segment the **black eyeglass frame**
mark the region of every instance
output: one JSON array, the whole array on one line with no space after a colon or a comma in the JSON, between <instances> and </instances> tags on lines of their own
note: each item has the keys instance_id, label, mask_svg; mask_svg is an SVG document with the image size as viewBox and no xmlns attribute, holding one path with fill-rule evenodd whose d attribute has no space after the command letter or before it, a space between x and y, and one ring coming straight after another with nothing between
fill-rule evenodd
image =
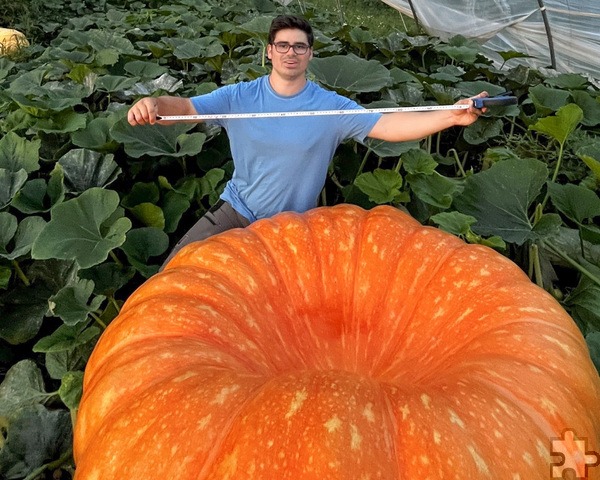
<instances>
[{"instance_id":1,"label":"black eyeglass frame","mask_svg":"<svg viewBox=\"0 0 600 480\"><path fill-rule=\"evenodd\" d=\"M283 54L287 53L291 47L296 55L303 55L307 53L312 46L302 43L294 44L290 44L286 42L277 42L272 44L273 46L278 53Z\"/></svg>"}]
</instances>

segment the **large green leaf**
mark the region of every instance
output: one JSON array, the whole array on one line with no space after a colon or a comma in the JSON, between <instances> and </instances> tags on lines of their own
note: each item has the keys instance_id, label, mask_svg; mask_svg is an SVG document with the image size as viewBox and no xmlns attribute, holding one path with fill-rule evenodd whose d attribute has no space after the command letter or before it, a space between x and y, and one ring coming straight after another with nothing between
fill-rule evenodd
<instances>
[{"instance_id":1,"label":"large green leaf","mask_svg":"<svg viewBox=\"0 0 600 480\"><path fill-rule=\"evenodd\" d=\"M436 171L431 174L407 174L406 180L412 190L418 198L427 204L438 208L445 209L449 208L452 203L453 197L458 189L458 185L448 178L441 175Z\"/></svg>"},{"instance_id":2,"label":"large green leaf","mask_svg":"<svg viewBox=\"0 0 600 480\"><path fill-rule=\"evenodd\" d=\"M102 152L116 150L118 144L110 137L110 130L116 121L116 117L106 117L96 118L88 123L86 127L73 133L72 140L74 144L80 147Z\"/></svg>"},{"instance_id":3,"label":"large green leaf","mask_svg":"<svg viewBox=\"0 0 600 480\"><path fill-rule=\"evenodd\" d=\"M488 236L497 235L507 242L521 244L533 237L533 226L529 217L529 208L538 196L548 177L548 169L546 165L538 160L528 159L516 160L510 159L497 163L489 169L468 177L465 182L463 192L454 199L454 206L458 211L476 218L477 222L472 229L479 234Z\"/></svg>"},{"instance_id":4,"label":"large green leaf","mask_svg":"<svg viewBox=\"0 0 600 480\"><path fill-rule=\"evenodd\" d=\"M542 133L556 140L562 145L583 119L583 112L580 107L574 104L568 104L559 109L556 115L543 118L539 120L535 124L530 126L529 129Z\"/></svg>"},{"instance_id":5,"label":"large green leaf","mask_svg":"<svg viewBox=\"0 0 600 480\"><path fill-rule=\"evenodd\" d=\"M83 193L77 198L69 200L55 206L51 211L52 215L50 222L43 229L33 245L32 257L38 259L75 259L81 268L86 268L100 263L105 260L111 250L121 245L125 240L125 234L131 227L131 221L123 216L123 212L118 211L119 197L116 192L99 188L93 188Z\"/></svg>"},{"instance_id":6,"label":"large green leaf","mask_svg":"<svg viewBox=\"0 0 600 480\"><path fill-rule=\"evenodd\" d=\"M0 418L8 418L13 417L20 408L37 404L47 399L45 390L43 377L41 372L33 360L22 360L11 367L6 374L0 386Z\"/></svg>"},{"instance_id":7,"label":"large green leaf","mask_svg":"<svg viewBox=\"0 0 600 480\"><path fill-rule=\"evenodd\" d=\"M403 185L403 181L402 177L399 173L392 170L377 169L372 172L364 173L358 176L354 183L360 190L368 196L370 200L378 204L385 204L400 200L402 196L400 189Z\"/></svg>"},{"instance_id":8,"label":"large green leaf","mask_svg":"<svg viewBox=\"0 0 600 480\"><path fill-rule=\"evenodd\" d=\"M376 92L387 86L391 85L392 82L389 70L376 60L367 60L351 55L339 55L335 56L323 58L314 58L311 62L309 68L310 73L314 75L319 82L333 89L340 89L346 92L352 92L356 93L365 92Z\"/></svg>"},{"instance_id":9,"label":"large green leaf","mask_svg":"<svg viewBox=\"0 0 600 480\"><path fill-rule=\"evenodd\" d=\"M195 126L183 123L168 126L160 125L149 125L133 127L124 119L115 124L111 130L111 136L117 141L124 144L125 151L130 157L138 158L144 155L179 157L196 155L201 151L206 137L205 133L198 132L190 134L186 133Z\"/></svg>"},{"instance_id":10,"label":"large green leaf","mask_svg":"<svg viewBox=\"0 0 600 480\"><path fill-rule=\"evenodd\" d=\"M158 271L159 265L155 265L149 264L149 258L160 255L165 252L169 244L168 236L161 230L153 227L146 227L132 230L127 234L127 240L122 247L127 256L129 261L141 274L147 278L154 274Z\"/></svg>"},{"instance_id":11,"label":"large green leaf","mask_svg":"<svg viewBox=\"0 0 600 480\"><path fill-rule=\"evenodd\" d=\"M17 193L25 183L28 177L27 173L24 169L14 172L4 168L0 168L0 209L1 209L8 205L13 199Z\"/></svg>"},{"instance_id":12,"label":"large green leaf","mask_svg":"<svg viewBox=\"0 0 600 480\"><path fill-rule=\"evenodd\" d=\"M92 280L78 279L71 284L67 285L49 299L49 309L51 314L61 318L64 323L71 326L86 321L90 313L96 311L104 300L104 296L99 296L91 297L95 286Z\"/></svg>"},{"instance_id":13,"label":"large green leaf","mask_svg":"<svg viewBox=\"0 0 600 480\"><path fill-rule=\"evenodd\" d=\"M8 260L14 260L29 253L35 240L46 223L43 218L34 216L24 218L15 229L17 219L7 212L0 212L0 229L2 229L2 233L0 233L0 258L4 258Z\"/></svg>"},{"instance_id":14,"label":"large green leaf","mask_svg":"<svg viewBox=\"0 0 600 480\"><path fill-rule=\"evenodd\" d=\"M52 172L51 172L47 183L43 178L37 178L27 181L19 191L15 195L11 203L12 206L21 212L27 214L31 214L49 211L52 206L60 202L64 199L65 192L64 185L64 176L62 168L57 164Z\"/></svg>"},{"instance_id":15,"label":"large green leaf","mask_svg":"<svg viewBox=\"0 0 600 480\"><path fill-rule=\"evenodd\" d=\"M85 149L72 149L57 161L63 167L65 186L72 192L83 192L94 187L105 187L115 181L121 172L121 170L114 160L112 154L103 155L97 152Z\"/></svg>"},{"instance_id":16,"label":"large green leaf","mask_svg":"<svg viewBox=\"0 0 600 480\"><path fill-rule=\"evenodd\" d=\"M600 216L600 198L596 193L589 189L579 185L570 184L562 185L551 182L548 186L550 197L554 205L559 210L570 219L581 225L587 220L590 220L597 216Z\"/></svg>"},{"instance_id":17,"label":"large green leaf","mask_svg":"<svg viewBox=\"0 0 600 480\"><path fill-rule=\"evenodd\" d=\"M4 168L11 172L16 172L24 170L29 173L39 170L39 151L41 140L37 140L29 141L13 132L9 132L0 139L0 168Z\"/></svg>"},{"instance_id":18,"label":"large green leaf","mask_svg":"<svg viewBox=\"0 0 600 480\"><path fill-rule=\"evenodd\" d=\"M16 418L8 425L5 444L0 451L0 477L8 479L18 479L26 477L33 472L44 465L63 456L70 450L72 442L72 424L70 415L67 410L51 410L40 404L18 410Z\"/></svg>"}]
</instances>

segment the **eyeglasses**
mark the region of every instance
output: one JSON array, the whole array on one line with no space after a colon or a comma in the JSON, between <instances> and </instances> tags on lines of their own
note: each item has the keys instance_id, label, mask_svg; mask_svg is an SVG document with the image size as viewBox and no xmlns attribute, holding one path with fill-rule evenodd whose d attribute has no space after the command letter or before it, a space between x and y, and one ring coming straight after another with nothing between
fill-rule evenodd
<instances>
[{"instance_id":1,"label":"eyeglasses","mask_svg":"<svg viewBox=\"0 0 600 480\"><path fill-rule=\"evenodd\" d=\"M283 54L288 52L292 48L295 54L301 55L306 54L310 46L302 43L292 45L286 42L278 42L273 44L277 52Z\"/></svg>"}]
</instances>

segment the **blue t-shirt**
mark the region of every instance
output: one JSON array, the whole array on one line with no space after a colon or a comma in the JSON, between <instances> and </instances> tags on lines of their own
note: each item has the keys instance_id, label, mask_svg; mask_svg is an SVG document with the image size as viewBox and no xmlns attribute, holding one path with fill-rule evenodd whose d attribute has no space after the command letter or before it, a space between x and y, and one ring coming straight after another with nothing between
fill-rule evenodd
<instances>
[{"instance_id":1,"label":"blue t-shirt","mask_svg":"<svg viewBox=\"0 0 600 480\"><path fill-rule=\"evenodd\" d=\"M251 221L272 216L283 211L303 212L316 206L320 192L324 185L329 164L339 144L351 137L362 142L382 115L375 113L356 115L255 118L251 119L228 119L211 121L227 130L234 163L234 172L227 184L221 198L230 203L234 209ZM214 114L353 109L362 108L357 103L334 92L324 89L309 80L301 92L289 97L278 95L271 87L268 75L255 80L222 87L208 94L190 98L198 114Z\"/></svg>"}]
</instances>

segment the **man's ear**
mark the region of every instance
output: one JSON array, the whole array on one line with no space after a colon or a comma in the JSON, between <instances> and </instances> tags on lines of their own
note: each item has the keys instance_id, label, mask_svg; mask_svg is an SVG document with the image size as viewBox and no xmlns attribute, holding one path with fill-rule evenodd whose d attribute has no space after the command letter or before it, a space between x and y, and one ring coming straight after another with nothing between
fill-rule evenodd
<instances>
[{"instance_id":1,"label":"man's ear","mask_svg":"<svg viewBox=\"0 0 600 480\"><path fill-rule=\"evenodd\" d=\"M272 60L272 46L273 45L269 44L267 46L267 58L270 60Z\"/></svg>"}]
</instances>

